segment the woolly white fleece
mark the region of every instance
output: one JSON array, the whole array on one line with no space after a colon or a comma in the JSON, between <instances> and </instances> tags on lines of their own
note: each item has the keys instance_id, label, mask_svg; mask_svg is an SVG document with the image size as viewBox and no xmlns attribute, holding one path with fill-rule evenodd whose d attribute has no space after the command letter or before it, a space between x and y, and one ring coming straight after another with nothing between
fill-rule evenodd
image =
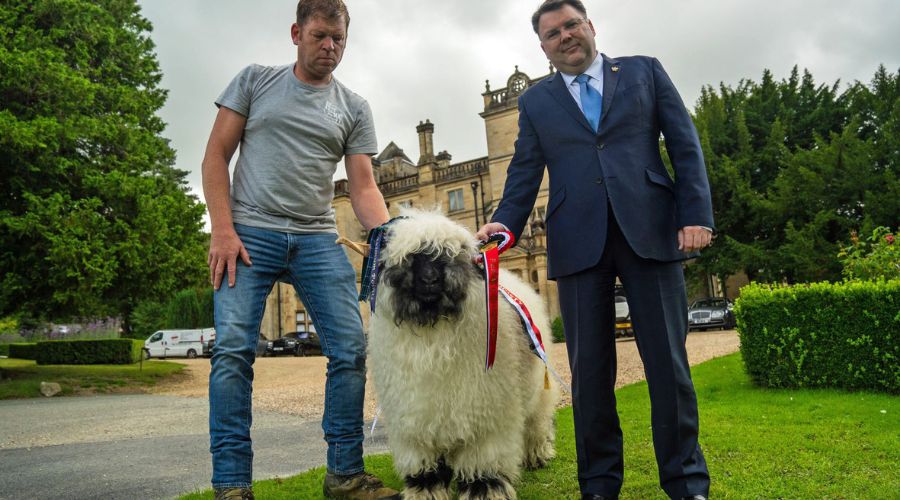
<instances>
[{"instance_id":1,"label":"woolly white fleece","mask_svg":"<svg viewBox=\"0 0 900 500\"><path fill-rule=\"evenodd\" d=\"M379 284L376 309L370 321L368 360L387 429L395 467L400 476L415 475L433 469L442 455L458 480L469 481L483 477L517 480L521 465L533 467L542 465L555 455L553 416L560 391L554 379L549 377L549 388L545 388L546 372L542 361L529 350L529 340L519 317L510 305L500 296L496 361L491 371L485 369L486 331L484 282L480 279L470 281L462 314L457 318L442 318L433 326L418 326L407 320L397 326L391 308L392 289L385 280ZM403 212L408 218L395 221L388 229L386 247L382 255L383 265L409 264L409 254L419 252L442 253L451 257L474 256L477 242L467 229L438 213L408 210ZM543 301L528 285L511 273L501 269L500 283L526 304L544 339L550 340L550 327ZM506 495L514 497L515 493L508 484ZM416 496L411 490L404 495Z\"/></svg>"}]
</instances>

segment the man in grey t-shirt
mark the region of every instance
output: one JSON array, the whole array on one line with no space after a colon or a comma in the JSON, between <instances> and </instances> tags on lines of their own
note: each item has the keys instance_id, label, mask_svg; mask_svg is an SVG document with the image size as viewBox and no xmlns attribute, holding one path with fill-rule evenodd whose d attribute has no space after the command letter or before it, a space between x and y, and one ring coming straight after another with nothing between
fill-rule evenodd
<instances>
[{"instance_id":1,"label":"man in grey t-shirt","mask_svg":"<svg viewBox=\"0 0 900 500\"><path fill-rule=\"evenodd\" d=\"M277 67L249 66L239 73L215 102L219 108L203 162L203 185L212 227L208 262L215 293L215 322L217 338L211 362L210 387L210 435L215 498L252 499L251 395L255 350L266 298L276 281L291 281L314 323L328 361L323 429L328 447L324 494L329 497L359 499L390 498L398 494L364 471L362 455L366 346L356 296L356 275L343 250L335 242L332 177L341 158L345 160L352 206L362 225L371 230L390 218L373 176L371 158L377 151L371 112L367 103L331 76L342 58L350 16L342 0L300 0L291 33L297 49L297 63ZM241 149L231 185L227 165L239 145Z\"/></svg>"}]
</instances>

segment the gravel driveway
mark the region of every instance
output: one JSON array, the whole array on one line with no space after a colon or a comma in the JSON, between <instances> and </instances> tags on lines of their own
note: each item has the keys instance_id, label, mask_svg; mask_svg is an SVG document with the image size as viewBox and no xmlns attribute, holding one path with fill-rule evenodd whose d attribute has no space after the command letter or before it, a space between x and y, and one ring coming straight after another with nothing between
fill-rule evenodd
<instances>
[{"instance_id":1,"label":"gravel driveway","mask_svg":"<svg viewBox=\"0 0 900 500\"><path fill-rule=\"evenodd\" d=\"M306 418L320 418L323 410L326 359L322 357L297 358L287 356L260 358L256 359L253 399L254 408ZM688 335L687 349L691 365L738 351L739 346L738 334L733 331L694 332ZM193 397L206 397L209 371L209 361L205 359L176 361L187 365L182 378L176 382L153 390L159 394ZM624 338L617 342L618 371L617 388L644 379L643 368L634 339ZM545 344L554 369L567 384L571 381L565 344ZM376 408L376 398L370 382L366 400L366 420L374 416ZM569 395L564 391L560 406L571 405Z\"/></svg>"}]
</instances>

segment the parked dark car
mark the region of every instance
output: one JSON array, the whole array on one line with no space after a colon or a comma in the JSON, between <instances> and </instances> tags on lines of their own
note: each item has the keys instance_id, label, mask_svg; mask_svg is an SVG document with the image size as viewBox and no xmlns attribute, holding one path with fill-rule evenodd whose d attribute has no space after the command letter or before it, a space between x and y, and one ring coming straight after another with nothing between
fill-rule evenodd
<instances>
[{"instance_id":1,"label":"parked dark car","mask_svg":"<svg viewBox=\"0 0 900 500\"><path fill-rule=\"evenodd\" d=\"M296 338L285 336L277 339L267 341L265 351L263 355L264 356L292 355L296 357L298 349L298 343Z\"/></svg>"},{"instance_id":2,"label":"parked dark car","mask_svg":"<svg viewBox=\"0 0 900 500\"><path fill-rule=\"evenodd\" d=\"M264 337L260 336L258 339L256 347L256 356L258 357L265 356L267 348L268 342Z\"/></svg>"},{"instance_id":3,"label":"parked dark car","mask_svg":"<svg viewBox=\"0 0 900 500\"><path fill-rule=\"evenodd\" d=\"M202 351L201 355L207 358L211 358L212 356L216 338L214 329L212 333L204 343L202 347Z\"/></svg>"},{"instance_id":4,"label":"parked dark car","mask_svg":"<svg viewBox=\"0 0 900 500\"><path fill-rule=\"evenodd\" d=\"M321 345L318 337L315 333L309 332L290 332L280 338L267 342L264 356L274 356L287 354L296 356L321 355Z\"/></svg>"},{"instance_id":5,"label":"parked dark car","mask_svg":"<svg viewBox=\"0 0 900 500\"><path fill-rule=\"evenodd\" d=\"M615 304L616 326L615 333L616 337L629 336L633 335L633 328L631 319L629 306L624 289L621 285L616 285L614 296Z\"/></svg>"},{"instance_id":6,"label":"parked dark car","mask_svg":"<svg viewBox=\"0 0 900 500\"><path fill-rule=\"evenodd\" d=\"M211 358L212 356L213 349L215 345L215 337L212 337L204 343L203 348L202 356L204 357Z\"/></svg>"},{"instance_id":7,"label":"parked dark car","mask_svg":"<svg viewBox=\"0 0 900 500\"><path fill-rule=\"evenodd\" d=\"M215 346L215 338L214 336L204 343L202 355L205 357L211 358L213 354L213 350ZM257 343L256 356L265 356L267 348L267 341L263 338L261 336Z\"/></svg>"},{"instance_id":8,"label":"parked dark car","mask_svg":"<svg viewBox=\"0 0 900 500\"><path fill-rule=\"evenodd\" d=\"M288 336L292 336L296 338L298 342L298 356L322 355L322 350L320 340L318 336L315 332L304 332L291 332L285 335Z\"/></svg>"},{"instance_id":9,"label":"parked dark car","mask_svg":"<svg viewBox=\"0 0 900 500\"><path fill-rule=\"evenodd\" d=\"M731 329L735 328L735 319L733 311L733 305L731 301L727 299L719 297L706 298L695 301L690 307L688 311L688 324L689 330L704 330L712 328Z\"/></svg>"}]
</instances>

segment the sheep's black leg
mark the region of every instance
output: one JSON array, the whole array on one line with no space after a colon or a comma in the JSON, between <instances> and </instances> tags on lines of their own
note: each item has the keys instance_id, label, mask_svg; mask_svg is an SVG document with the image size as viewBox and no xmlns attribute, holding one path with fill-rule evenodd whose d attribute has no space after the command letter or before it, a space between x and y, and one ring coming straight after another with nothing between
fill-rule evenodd
<instances>
[{"instance_id":1,"label":"sheep's black leg","mask_svg":"<svg viewBox=\"0 0 900 500\"><path fill-rule=\"evenodd\" d=\"M434 469L424 470L416 474L406 476L404 480L406 488L403 493L404 498L435 498L439 492L446 491L449 489L452 477L452 470L445 462L443 458L440 458L437 463Z\"/></svg>"},{"instance_id":2,"label":"sheep's black leg","mask_svg":"<svg viewBox=\"0 0 900 500\"><path fill-rule=\"evenodd\" d=\"M459 495L461 500L469 500L482 499L487 500L512 499L516 498L514 490L508 480L502 477L486 477L475 478L473 481L458 481L458 487Z\"/></svg>"}]
</instances>

